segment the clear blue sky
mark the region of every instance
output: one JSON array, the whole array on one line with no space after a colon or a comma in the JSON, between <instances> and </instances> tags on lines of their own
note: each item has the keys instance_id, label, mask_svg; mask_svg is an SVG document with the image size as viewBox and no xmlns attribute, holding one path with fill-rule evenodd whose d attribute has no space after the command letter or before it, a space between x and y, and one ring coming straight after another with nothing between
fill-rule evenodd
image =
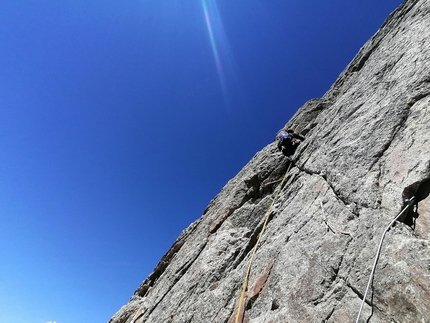
<instances>
[{"instance_id":1,"label":"clear blue sky","mask_svg":"<svg viewBox=\"0 0 430 323\"><path fill-rule=\"evenodd\" d=\"M41 0L0 1L0 323L83 323L106 322L129 298L154 267L182 230L199 217L209 202L255 153L273 140L276 132L306 100L322 96L364 43L376 32L390 12L400 5L401 0L120 0Z\"/></svg>"}]
</instances>

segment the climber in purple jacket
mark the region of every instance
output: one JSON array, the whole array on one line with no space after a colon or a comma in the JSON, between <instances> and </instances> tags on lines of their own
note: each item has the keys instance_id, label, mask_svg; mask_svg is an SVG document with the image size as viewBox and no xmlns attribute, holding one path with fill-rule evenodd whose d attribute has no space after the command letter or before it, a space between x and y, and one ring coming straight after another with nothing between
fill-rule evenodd
<instances>
[{"instance_id":1,"label":"climber in purple jacket","mask_svg":"<svg viewBox=\"0 0 430 323\"><path fill-rule=\"evenodd\" d=\"M288 157L294 154L294 153L298 146L304 139L304 137L300 135L295 133L292 129L286 128L284 128L277 132L276 138L278 142L277 146L279 150L280 151L286 156Z\"/></svg>"}]
</instances>

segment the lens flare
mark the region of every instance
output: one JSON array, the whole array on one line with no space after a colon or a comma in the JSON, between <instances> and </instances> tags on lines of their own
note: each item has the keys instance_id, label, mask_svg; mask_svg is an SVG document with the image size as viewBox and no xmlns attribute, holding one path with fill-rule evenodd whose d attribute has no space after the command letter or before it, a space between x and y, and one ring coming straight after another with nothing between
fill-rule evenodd
<instances>
[{"instance_id":1,"label":"lens flare","mask_svg":"<svg viewBox=\"0 0 430 323\"><path fill-rule=\"evenodd\" d=\"M227 39L224 33L221 19L218 10L217 5L215 0L201 0L204 16L205 22L207 29L210 43L215 62L215 64L221 87L226 103L228 103L227 80L225 66L228 62L228 48Z\"/></svg>"}]
</instances>

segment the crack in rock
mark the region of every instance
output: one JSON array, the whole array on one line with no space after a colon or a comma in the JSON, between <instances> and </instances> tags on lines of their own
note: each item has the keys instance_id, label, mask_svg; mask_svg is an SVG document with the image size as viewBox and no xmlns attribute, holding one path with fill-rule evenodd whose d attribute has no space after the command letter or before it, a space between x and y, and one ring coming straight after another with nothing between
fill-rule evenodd
<instances>
[{"instance_id":1,"label":"crack in rock","mask_svg":"<svg viewBox=\"0 0 430 323\"><path fill-rule=\"evenodd\" d=\"M149 317L161 302L163 301L167 294L169 294L170 290L177 284L193 264L200 255L204 249L207 243L208 242L204 242L200 247L197 252L195 256L186 263L176 272L175 277L170 287L163 295L148 311L146 317Z\"/></svg>"}]
</instances>

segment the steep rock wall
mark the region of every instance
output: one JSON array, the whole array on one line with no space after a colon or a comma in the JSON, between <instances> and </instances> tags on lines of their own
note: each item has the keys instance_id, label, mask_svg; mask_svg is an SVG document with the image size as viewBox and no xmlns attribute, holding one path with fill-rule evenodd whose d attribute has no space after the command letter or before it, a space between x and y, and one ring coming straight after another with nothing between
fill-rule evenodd
<instances>
[{"instance_id":1,"label":"steep rock wall","mask_svg":"<svg viewBox=\"0 0 430 323\"><path fill-rule=\"evenodd\" d=\"M286 173L289 162L277 151L274 142L256 154L210 203L201 218L184 231L126 305L113 316L109 323L136 323L235 322L242 284L252 249L263 226L265 214L275 195L280 190L252 266L242 322L256 323L295 322L355 322L383 230L404 206L406 197L417 196L418 203L386 235L370 292L360 322L430 322L430 60L430 0L407 0L387 20L381 28L363 47L323 98L312 100L305 104L287 124L307 136L294 156L295 162L283 187L276 181Z\"/></svg>"}]
</instances>

